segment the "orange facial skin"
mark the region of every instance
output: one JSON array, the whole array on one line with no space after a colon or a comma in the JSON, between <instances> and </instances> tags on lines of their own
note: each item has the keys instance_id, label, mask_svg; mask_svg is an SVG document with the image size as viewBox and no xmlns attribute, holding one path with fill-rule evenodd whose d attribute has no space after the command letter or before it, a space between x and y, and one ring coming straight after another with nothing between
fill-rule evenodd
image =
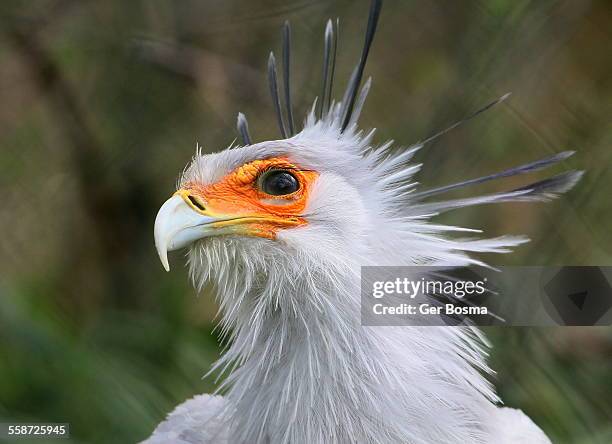
<instances>
[{"instance_id":1,"label":"orange facial skin","mask_svg":"<svg viewBox=\"0 0 612 444\"><path fill-rule=\"evenodd\" d=\"M226 232L275 239L278 231L285 227L296 227L307 223L303 216L312 186L319 174L314 171L301 169L286 158L279 157L253 161L243 165L225 176L215 184L205 185L195 182L190 182L177 192L191 208L198 212L219 219L211 226L225 229ZM261 175L270 170L286 170L295 176L299 184L298 190L290 194L279 196L267 194L259 189L258 180Z\"/></svg>"}]
</instances>

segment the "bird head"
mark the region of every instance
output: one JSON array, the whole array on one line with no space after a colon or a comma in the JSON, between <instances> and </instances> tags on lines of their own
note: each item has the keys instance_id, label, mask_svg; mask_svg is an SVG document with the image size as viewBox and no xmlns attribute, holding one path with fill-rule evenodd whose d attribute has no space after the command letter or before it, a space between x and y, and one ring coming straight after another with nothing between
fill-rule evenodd
<instances>
[{"instance_id":1,"label":"bird head","mask_svg":"<svg viewBox=\"0 0 612 444\"><path fill-rule=\"evenodd\" d=\"M290 138L253 144L212 154L197 154L182 175L178 189L159 211L155 226L155 241L163 266L169 270L167 252L187 247L198 250L217 247L225 242L251 250L251 254L267 256L278 250L277 245L290 246L297 251L307 251L314 241L346 249L352 240L366 229L367 204L361 187L371 175L358 152L371 140L349 132L341 133L333 120L316 121L312 113L310 122L301 132Z\"/></svg>"}]
</instances>

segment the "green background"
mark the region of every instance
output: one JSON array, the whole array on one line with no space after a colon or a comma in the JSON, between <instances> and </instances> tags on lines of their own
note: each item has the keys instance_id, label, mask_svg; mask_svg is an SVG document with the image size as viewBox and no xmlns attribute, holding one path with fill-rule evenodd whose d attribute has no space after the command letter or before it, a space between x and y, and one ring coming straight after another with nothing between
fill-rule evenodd
<instances>
[{"instance_id":1,"label":"green background","mask_svg":"<svg viewBox=\"0 0 612 444\"><path fill-rule=\"evenodd\" d=\"M152 227L158 207L173 191L176 179L200 142L208 152L223 149L236 137L235 118L238 111L246 112L255 141L278 137L265 78L268 50L279 50L280 27L285 19L292 20L294 47L294 98L300 119L320 89L323 27L328 17L341 17L337 91L342 87L359 54L368 6L366 1L146 1L40 0L31 2L3 0L0 9L0 422L23 421L71 422L73 443L132 442L145 438L170 409L190 396L213 389L215 381L201 378L220 351L213 328L216 305L208 292L198 296L189 284L181 252L171 255L172 273L164 273L153 246ZM422 139L504 93L513 92L511 100L432 143L416 157L425 166L417 179L428 187L477 176L568 149L579 152L554 170L586 169L588 173L574 190L550 204L513 204L450 212L441 221L485 230L488 235L525 234L534 240L510 255L485 257L490 263L532 265L610 265L612 261L611 205L612 113L612 4L608 1L442 1L387 1L366 73L375 79L361 122L364 127L377 127L377 142L392 138L404 146ZM612 330L608 328L499 328L488 330L494 346L491 359L498 389L508 405L524 409L557 443L612 443ZM507 189L527 183L521 177L456 194Z\"/></svg>"}]
</instances>

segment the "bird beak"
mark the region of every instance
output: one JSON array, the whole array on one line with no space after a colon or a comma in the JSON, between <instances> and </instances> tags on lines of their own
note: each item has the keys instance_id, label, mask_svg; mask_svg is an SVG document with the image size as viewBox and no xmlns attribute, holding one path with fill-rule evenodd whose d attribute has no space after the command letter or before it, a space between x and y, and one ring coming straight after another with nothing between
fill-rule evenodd
<instances>
[{"instance_id":1,"label":"bird beak","mask_svg":"<svg viewBox=\"0 0 612 444\"><path fill-rule=\"evenodd\" d=\"M196 211L188 205L182 193L178 192L165 202L160 209L156 217L154 228L155 245L163 266L169 272L168 252L183 248L195 241L211 234L214 229L211 224L220 220L204 213Z\"/></svg>"}]
</instances>

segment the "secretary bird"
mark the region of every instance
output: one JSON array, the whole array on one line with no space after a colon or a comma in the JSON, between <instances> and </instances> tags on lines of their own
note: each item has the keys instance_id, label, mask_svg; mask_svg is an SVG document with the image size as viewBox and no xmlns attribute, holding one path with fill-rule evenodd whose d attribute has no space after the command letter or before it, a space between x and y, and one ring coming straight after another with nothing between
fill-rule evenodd
<instances>
[{"instance_id":1,"label":"secretary bird","mask_svg":"<svg viewBox=\"0 0 612 444\"><path fill-rule=\"evenodd\" d=\"M156 429L146 443L326 443L550 443L545 435L522 411L498 406L501 402L487 378L491 371L486 363L488 343L475 327L363 327L360 322L360 270L363 265L483 265L472 253L502 253L528 240L523 237L507 236L485 239L452 237L453 233L478 231L432 223L432 217L449 210L483 204L514 201L546 201L570 189L583 173L574 170L509 191L459 199L430 202L431 197L463 187L538 170L568 158L572 153L566 152L501 172L439 188L419 190L413 179L421 166L410 161L426 143L505 98L505 96L438 134L403 150L391 150L391 142L373 146L374 131L362 132L356 123L372 82L370 78L361 86L364 69L381 10L381 0L371 2L363 52L340 101L332 100L338 31L338 22L328 21L324 35L323 87L300 131L296 131L290 93L290 29L288 23L283 26L282 95L279 90L275 57L271 52L268 65L269 84L282 139L252 143L245 115L238 115L238 131L244 144L213 154L202 154L199 149L179 180L178 191L161 206L154 225L155 244L164 268L169 271L167 252L187 247L190 276L198 289L213 281L219 297L221 332L230 343L212 370L226 375L218 390L225 395L200 395L178 406Z\"/></svg>"}]
</instances>

